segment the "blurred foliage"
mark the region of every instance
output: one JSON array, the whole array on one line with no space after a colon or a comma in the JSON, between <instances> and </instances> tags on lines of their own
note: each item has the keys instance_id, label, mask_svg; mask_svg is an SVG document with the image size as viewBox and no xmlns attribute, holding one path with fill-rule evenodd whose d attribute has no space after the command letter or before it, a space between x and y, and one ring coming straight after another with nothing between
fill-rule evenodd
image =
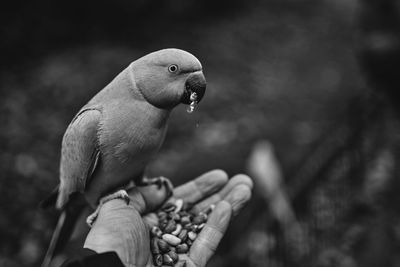
<instances>
[{"instance_id":1,"label":"blurred foliage","mask_svg":"<svg viewBox=\"0 0 400 267\"><path fill-rule=\"evenodd\" d=\"M56 213L39 212L36 204L57 185L61 137L69 122L79 108L133 60L151 51L168 47L182 48L195 54L203 64L208 84L206 96L194 114L187 114L184 107L178 107L172 114L166 141L159 155L148 168L149 174L171 177L175 184L180 184L212 168L221 168L232 174L246 171L246 160L254 142L260 139L267 139L273 144L289 187L302 159L318 144L322 136L350 114L348 107L361 101L368 90L357 63L355 52L358 30L354 19L358 8L357 1L310 0L228 1L130 1L118 0L111 3L104 1L42 1L32 2L14 1L0 10L0 48L2 61L0 65L0 103L1 113L0 152L1 194L0 209L0 266L37 266L43 256L57 218ZM336 181L332 170L340 173L340 168L330 168L327 183L312 188L302 200L306 208L300 208L300 224L308 239L304 243L309 245L307 257L299 258L285 251L299 239L294 235L290 242L280 242L281 231L272 218L258 191L252 201L232 226L211 266L279 266L286 265L307 266L311 263L321 266L355 266L353 255L347 250L343 250L339 235L358 236L366 231L364 226L333 220L337 206L344 207L355 197L348 167ZM355 122L363 116L359 113L351 113ZM354 126L346 120L345 125ZM341 160L346 163L346 155Z\"/></svg>"}]
</instances>

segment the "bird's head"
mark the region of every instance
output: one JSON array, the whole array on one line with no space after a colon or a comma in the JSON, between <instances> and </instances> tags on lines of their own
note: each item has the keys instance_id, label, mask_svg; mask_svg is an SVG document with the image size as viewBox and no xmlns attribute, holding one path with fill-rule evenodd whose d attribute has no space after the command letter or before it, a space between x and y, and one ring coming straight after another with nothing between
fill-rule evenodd
<instances>
[{"instance_id":1,"label":"bird's head","mask_svg":"<svg viewBox=\"0 0 400 267\"><path fill-rule=\"evenodd\" d=\"M196 57L185 51L178 49L164 49L149 54L135 61L131 65L136 86L145 100L156 107L164 109L169 109L174 107L180 103L186 104L190 104L192 100L190 98L192 93L196 93L197 97L196 102L199 102L203 98L206 87L206 81L202 69L202 65Z\"/></svg>"}]
</instances>

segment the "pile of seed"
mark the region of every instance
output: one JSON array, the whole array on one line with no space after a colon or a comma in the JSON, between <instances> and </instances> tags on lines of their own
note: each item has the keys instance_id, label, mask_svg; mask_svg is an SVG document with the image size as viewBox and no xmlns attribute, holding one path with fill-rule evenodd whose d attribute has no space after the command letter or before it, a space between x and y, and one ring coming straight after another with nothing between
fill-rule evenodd
<instances>
[{"instance_id":1,"label":"pile of seed","mask_svg":"<svg viewBox=\"0 0 400 267\"><path fill-rule=\"evenodd\" d=\"M179 254L186 254L199 233L204 227L209 215L215 206L213 204L203 212L196 214L191 213L183 209L184 204L182 199L177 199L174 204L170 202L163 206L157 213L159 224L151 229L151 236L152 236L150 244L153 257L154 266L160 266L164 265L173 266L179 259Z\"/></svg>"}]
</instances>

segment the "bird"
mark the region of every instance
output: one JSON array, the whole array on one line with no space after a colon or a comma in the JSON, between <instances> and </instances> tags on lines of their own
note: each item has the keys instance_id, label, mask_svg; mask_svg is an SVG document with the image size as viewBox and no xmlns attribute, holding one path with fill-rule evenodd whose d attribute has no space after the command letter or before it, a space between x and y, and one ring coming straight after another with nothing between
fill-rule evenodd
<instances>
[{"instance_id":1,"label":"bird","mask_svg":"<svg viewBox=\"0 0 400 267\"><path fill-rule=\"evenodd\" d=\"M206 87L206 81L201 63L195 56L188 52L177 48L169 48L150 53L132 62L104 88L100 91L85 105L79 110L67 128L62 140L60 166L60 182L58 186L48 198L41 203L43 207L54 206L61 211L58 222L42 265L47 267L55 254L62 249L67 241L81 210L88 205L94 208L104 199L116 197L127 197L122 190L114 194L107 195L133 182L135 186L153 183L170 185L166 178L144 179L144 171L146 166L159 150L164 140L168 126L168 119L173 108L180 104L193 106L201 101L205 93Z\"/></svg>"}]
</instances>

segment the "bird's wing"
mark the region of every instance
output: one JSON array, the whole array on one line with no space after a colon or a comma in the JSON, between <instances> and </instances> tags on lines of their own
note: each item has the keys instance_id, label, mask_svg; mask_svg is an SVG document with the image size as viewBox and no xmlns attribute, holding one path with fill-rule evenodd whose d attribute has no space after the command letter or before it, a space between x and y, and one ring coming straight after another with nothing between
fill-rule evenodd
<instances>
[{"instance_id":1,"label":"bird's wing","mask_svg":"<svg viewBox=\"0 0 400 267\"><path fill-rule=\"evenodd\" d=\"M99 109L84 109L77 114L68 127L63 138L61 155L60 172L60 184L57 202L57 207L62 208L68 200L70 195L75 192L83 192L98 163L100 155L100 152L98 148L98 137L97 137L101 113Z\"/></svg>"}]
</instances>

